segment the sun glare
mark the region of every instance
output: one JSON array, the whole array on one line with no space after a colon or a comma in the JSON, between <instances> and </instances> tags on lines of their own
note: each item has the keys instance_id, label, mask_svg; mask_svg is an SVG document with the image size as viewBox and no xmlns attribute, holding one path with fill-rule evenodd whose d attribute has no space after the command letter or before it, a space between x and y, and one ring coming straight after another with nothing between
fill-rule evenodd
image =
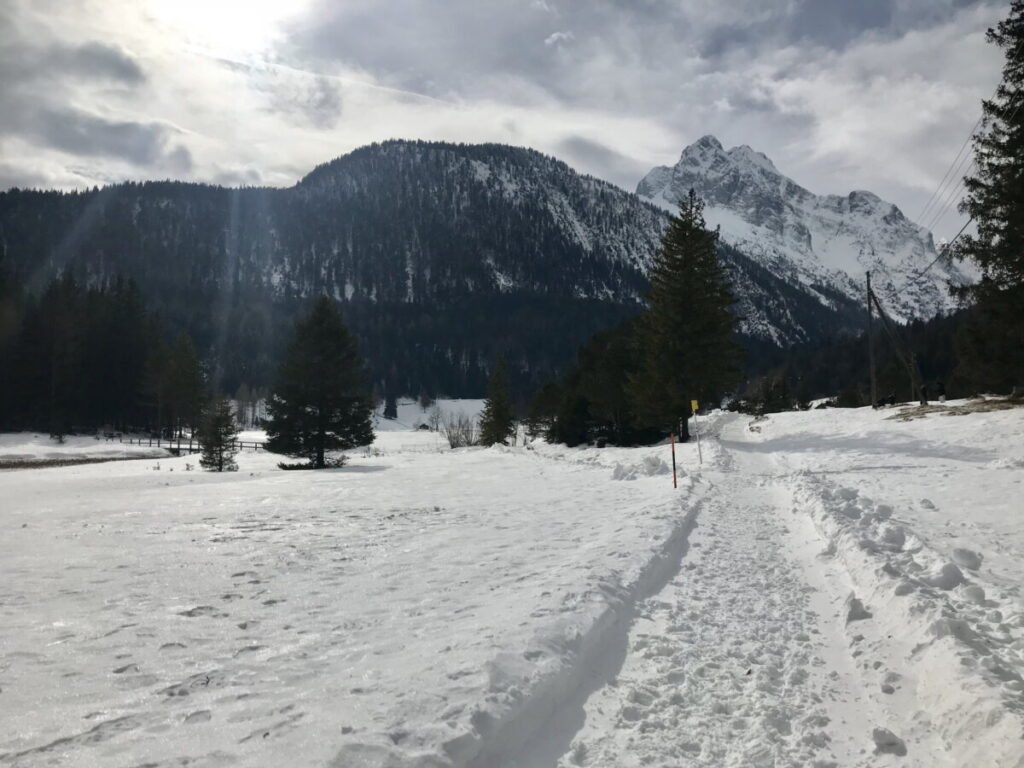
<instances>
[{"instance_id":1,"label":"sun glare","mask_svg":"<svg viewBox=\"0 0 1024 768\"><path fill-rule=\"evenodd\" d=\"M295 0L285 3L278 0L150 0L151 11L157 20L179 31L187 44L219 56L244 56L264 51L282 36L282 26L286 20L301 11L305 3Z\"/></svg>"}]
</instances>

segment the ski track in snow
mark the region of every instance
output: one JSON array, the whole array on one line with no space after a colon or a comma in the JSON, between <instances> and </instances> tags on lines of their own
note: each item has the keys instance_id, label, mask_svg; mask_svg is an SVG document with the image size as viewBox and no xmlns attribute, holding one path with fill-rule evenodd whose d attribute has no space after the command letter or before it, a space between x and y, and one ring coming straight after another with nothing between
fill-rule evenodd
<instances>
[{"instance_id":1,"label":"ski track in snow","mask_svg":"<svg viewBox=\"0 0 1024 768\"><path fill-rule=\"evenodd\" d=\"M679 572L663 591L643 602L641 617L631 632L629 654L617 680L587 703L588 722L558 766L678 766L817 766L854 765L864 744L850 740L851 719L868 707L851 666L836 649L843 641L811 604L817 587L810 585L794 555L781 512L787 497L767 479L735 474L735 457L715 449L715 460L704 474L713 483Z\"/></svg>"},{"instance_id":2,"label":"ski track in snow","mask_svg":"<svg viewBox=\"0 0 1024 768\"><path fill-rule=\"evenodd\" d=\"M978 587L980 556L971 550L953 550L970 579L916 535L894 521L892 509L828 478L845 474L855 479L867 459L877 486L876 450L893 436L839 438L866 450L798 454L812 441L806 433L787 447L798 452L762 449L762 428L745 417L725 417L721 442L711 444L703 480L710 485L679 572L659 593L646 600L629 636L629 650L616 677L586 702L586 721L558 768L654 766L813 768L848 766L1024 766L1024 616L1017 588ZM934 455L956 456L992 470L1014 465L1014 460L990 460L976 449L944 447L940 442L907 441L908 457L934 475ZM1020 521L1003 523L1020 541ZM909 478L903 491L920 492ZM866 419L874 424L885 417L876 413Z\"/></svg>"}]
</instances>

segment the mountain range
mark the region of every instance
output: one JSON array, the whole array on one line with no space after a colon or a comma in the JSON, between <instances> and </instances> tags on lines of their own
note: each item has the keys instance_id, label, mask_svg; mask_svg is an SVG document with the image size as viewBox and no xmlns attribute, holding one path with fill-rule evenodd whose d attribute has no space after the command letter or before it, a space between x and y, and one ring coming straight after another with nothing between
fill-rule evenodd
<instances>
[{"instance_id":1,"label":"mountain range","mask_svg":"<svg viewBox=\"0 0 1024 768\"><path fill-rule=\"evenodd\" d=\"M704 201L707 224L720 228L721 238L788 281L828 300L819 290L825 286L859 302L865 294L865 273L872 272L873 286L893 318L901 322L928 317L954 308L947 286L951 282L959 284L973 280L973 272L940 258L931 232L907 219L898 207L867 191L852 191L845 195L816 195L781 173L767 156L744 145L726 150L714 136L705 136L685 149L674 167L656 167L638 183L637 195L671 212L692 188Z\"/></svg>"},{"instance_id":2,"label":"mountain range","mask_svg":"<svg viewBox=\"0 0 1024 768\"><path fill-rule=\"evenodd\" d=\"M479 396L494 358L507 357L518 389L525 392L563 367L592 333L639 312L646 290L646 274L671 209L691 187L707 200L708 223L721 226L721 254L736 289L743 340L754 353L795 343L819 340L858 329L863 316L860 270L874 269L884 298L898 319L928 316L948 307L940 281L963 278L944 262L906 292L897 291L899 280L916 275L936 253L930 235L870 193L852 193L846 198L816 196L780 174L767 158L745 147L727 151L711 136L687 147L675 168L655 168L640 182L636 194L574 171L563 162L529 149L492 144L472 145L410 141L374 143L318 167L290 188L232 188L177 182L124 183L82 192L11 190L0 194L0 266L34 291L66 271L93 285L125 275L136 281L148 305L171 326L191 333L210 364L211 375L220 388L266 385L296 313L320 292L337 298L364 349L372 380L381 391Z\"/></svg>"}]
</instances>

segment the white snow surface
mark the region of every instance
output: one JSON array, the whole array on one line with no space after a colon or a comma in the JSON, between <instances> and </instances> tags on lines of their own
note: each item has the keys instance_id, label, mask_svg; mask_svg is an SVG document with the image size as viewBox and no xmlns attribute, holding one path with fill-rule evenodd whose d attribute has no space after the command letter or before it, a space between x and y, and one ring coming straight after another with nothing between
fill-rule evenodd
<instances>
[{"instance_id":1,"label":"white snow surface","mask_svg":"<svg viewBox=\"0 0 1024 768\"><path fill-rule=\"evenodd\" d=\"M662 474L616 483L606 456L566 450L478 449L429 454L389 447L431 441L429 433L381 433L373 456L356 456L345 469L291 473L276 468L277 457L262 453L239 454L240 471L221 475L184 469L195 457L117 463L4 473L0 478L0 524L5 532L0 560L0 765L333 765L340 766L489 764L489 750L512 749L534 729L536 716L576 691L574 659L599 653L618 616L648 584L654 563L673 561L688 517L688 493L673 493ZM632 463L660 449L625 453Z\"/></svg>"},{"instance_id":2,"label":"white snow surface","mask_svg":"<svg viewBox=\"0 0 1024 768\"><path fill-rule=\"evenodd\" d=\"M442 417L464 415L475 421L479 419L485 401L481 399L440 399L424 410L416 400L401 397L397 401L397 417L393 419L384 419L383 414L383 405L377 408L373 416L373 425L375 432L404 432L417 429L430 423L430 412L435 405L439 410Z\"/></svg>"},{"instance_id":3,"label":"white snow surface","mask_svg":"<svg viewBox=\"0 0 1024 768\"><path fill-rule=\"evenodd\" d=\"M676 447L681 488L672 489L669 447L574 449L537 443L527 447L442 450L432 432L384 430L371 450L355 452L345 468L315 472L282 472L271 454L242 453L239 472L221 475L185 470L189 457L3 472L0 483L0 766L254 765L541 768L579 766L937 766L1024 767L1024 527L1019 499L1024 472L1024 408L896 422L893 409L821 410L752 419L725 413L701 420L703 466L694 443Z\"/></svg>"},{"instance_id":4,"label":"white snow surface","mask_svg":"<svg viewBox=\"0 0 1024 768\"><path fill-rule=\"evenodd\" d=\"M706 203L705 216L708 226L720 228L722 238L779 275L803 284L814 292L824 285L858 302L863 301L865 271L872 271L875 290L891 315L899 321L929 317L954 307L954 300L947 291L947 283L963 284L978 277L970 266L939 259L931 232L907 219L899 209L870 192L858 190L845 195L816 195L782 174L766 156L744 145L727 150L712 136L706 136L686 148L675 166L654 168L638 185L637 194L673 213L692 187ZM823 304L830 299L822 293Z\"/></svg>"},{"instance_id":5,"label":"white snow surface","mask_svg":"<svg viewBox=\"0 0 1024 768\"><path fill-rule=\"evenodd\" d=\"M720 439L704 445L710 460L699 479L708 489L679 572L662 591L642 602L617 679L587 700L586 721L558 766L818 766L1024 766L1024 507L1019 503L1024 473L1012 460L1024 446L1024 409L957 416L938 414L905 423L889 419L894 412L867 409L775 414L762 421L730 416L720 424Z\"/></svg>"},{"instance_id":6,"label":"white snow surface","mask_svg":"<svg viewBox=\"0 0 1024 768\"><path fill-rule=\"evenodd\" d=\"M18 462L59 461L64 460L101 460L157 457L169 455L163 448L127 444L101 437L77 435L66 436L63 442L40 433L22 432L0 434L0 469L6 464Z\"/></svg>"}]
</instances>

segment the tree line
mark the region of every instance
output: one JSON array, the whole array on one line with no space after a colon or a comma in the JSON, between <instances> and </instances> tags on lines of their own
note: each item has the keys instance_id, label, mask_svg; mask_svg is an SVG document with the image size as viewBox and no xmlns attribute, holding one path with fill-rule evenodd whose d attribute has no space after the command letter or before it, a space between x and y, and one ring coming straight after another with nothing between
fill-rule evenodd
<instances>
[{"instance_id":1,"label":"tree line","mask_svg":"<svg viewBox=\"0 0 1024 768\"><path fill-rule=\"evenodd\" d=\"M131 281L116 277L108 283L89 286L66 274L52 281L37 298L29 293L8 273L0 270L0 356L4 370L0 383L0 430L37 430L59 435L102 428L150 432L168 435L194 430L198 423L205 391L203 368L190 338L182 333L171 339L157 316L147 312L137 288Z\"/></svg>"}]
</instances>

